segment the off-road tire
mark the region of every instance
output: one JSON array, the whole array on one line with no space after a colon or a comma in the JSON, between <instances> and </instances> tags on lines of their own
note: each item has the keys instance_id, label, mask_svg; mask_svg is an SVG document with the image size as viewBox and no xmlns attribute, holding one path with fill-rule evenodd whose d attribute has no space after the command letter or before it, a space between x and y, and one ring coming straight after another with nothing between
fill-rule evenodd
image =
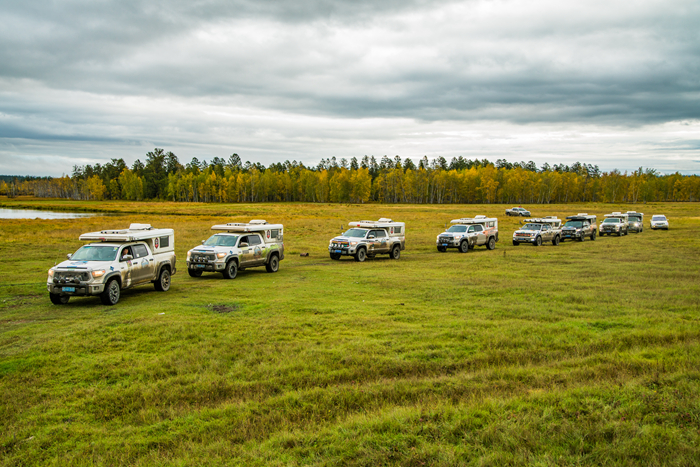
<instances>
[{"instance_id":1,"label":"off-road tire","mask_svg":"<svg viewBox=\"0 0 700 467\"><path fill-rule=\"evenodd\" d=\"M617 232L617 236L620 237L622 236L622 230L620 230Z\"/></svg>"},{"instance_id":2,"label":"off-road tire","mask_svg":"<svg viewBox=\"0 0 700 467\"><path fill-rule=\"evenodd\" d=\"M494 237L490 237L486 245L488 250L494 250L496 245L496 242Z\"/></svg>"},{"instance_id":3,"label":"off-road tire","mask_svg":"<svg viewBox=\"0 0 700 467\"><path fill-rule=\"evenodd\" d=\"M334 253L330 253L330 258L333 260L339 260L341 258L341 254Z\"/></svg>"},{"instance_id":4,"label":"off-road tire","mask_svg":"<svg viewBox=\"0 0 700 467\"><path fill-rule=\"evenodd\" d=\"M595 241L596 239L596 231L593 231L591 235L590 234L590 239L591 241Z\"/></svg>"},{"instance_id":5,"label":"off-road tire","mask_svg":"<svg viewBox=\"0 0 700 467\"><path fill-rule=\"evenodd\" d=\"M445 252L447 249L447 247L437 246L437 250L440 252Z\"/></svg>"},{"instance_id":6,"label":"off-road tire","mask_svg":"<svg viewBox=\"0 0 700 467\"><path fill-rule=\"evenodd\" d=\"M542 240L541 236L537 236L535 241L534 246L536 246L538 247L542 245Z\"/></svg>"},{"instance_id":7,"label":"off-road tire","mask_svg":"<svg viewBox=\"0 0 700 467\"><path fill-rule=\"evenodd\" d=\"M169 290L171 283L171 277L170 272L166 267L162 268L157 280L155 281L154 286L156 291L165 292Z\"/></svg>"},{"instance_id":8,"label":"off-road tire","mask_svg":"<svg viewBox=\"0 0 700 467\"><path fill-rule=\"evenodd\" d=\"M191 269L188 268L188 273L190 277L194 277L197 278L202 276L202 272L201 270Z\"/></svg>"},{"instance_id":9,"label":"off-road tire","mask_svg":"<svg viewBox=\"0 0 700 467\"><path fill-rule=\"evenodd\" d=\"M71 296L49 293L50 298L51 302L55 305L62 305L67 304Z\"/></svg>"},{"instance_id":10,"label":"off-road tire","mask_svg":"<svg viewBox=\"0 0 700 467\"><path fill-rule=\"evenodd\" d=\"M100 295L100 299L103 305L112 306L119 302L120 296L120 285L117 279L112 278L108 281L103 292Z\"/></svg>"},{"instance_id":11,"label":"off-road tire","mask_svg":"<svg viewBox=\"0 0 700 467\"><path fill-rule=\"evenodd\" d=\"M274 273L278 271L279 269L279 259L278 255L275 254L270 257L270 259L266 265L266 271L270 273Z\"/></svg>"},{"instance_id":12,"label":"off-road tire","mask_svg":"<svg viewBox=\"0 0 700 467\"><path fill-rule=\"evenodd\" d=\"M390 253L390 258L394 260L398 260L400 258L401 252L400 245L394 245Z\"/></svg>"},{"instance_id":13,"label":"off-road tire","mask_svg":"<svg viewBox=\"0 0 700 467\"><path fill-rule=\"evenodd\" d=\"M230 260L226 265L224 270L223 273L224 278L229 279L233 279L237 276L238 268L237 264L234 260Z\"/></svg>"},{"instance_id":14,"label":"off-road tire","mask_svg":"<svg viewBox=\"0 0 700 467\"><path fill-rule=\"evenodd\" d=\"M354 256L355 261L360 262L364 262L367 256L366 251L364 248L359 248Z\"/></svg>"},{"instance_id":15,"label":"off-road tire","mask_svg":"<svg viewBox=\"0 0 700 467\"><path fill-rule=\"evenodd\" d=\"M514 246L519 246L520 242L514 241L512 242Z\"/></svg>"},{"instance_id":16,"label":"off-road tire","mask_svg":"<svg viewBox=\"0 0 700 467\"><path fill-rule=\"evenodd\" d=\"M469 250L469 245L468 241L464 240L466 241L462 241L459 246L459 252L462 253L467 253Z\"/></svg>"},{"instance_id":17,"label":"off-road tire","mask_svg":"<svg viewBox=\"0 0 700 467\"><path fill-rule=\"evenodd\" d=\"M554 237L552 241L552 245L556 246L559 245L560 241L560 239L558 235Z\"/></svg>"},{"instance_id":18,"label":"off-road tire","mask_svg":"<svg viewBox=\"0 0 700 467\"><path fill-rule=\"evenodd\" d=\"M585 240L585 236L583 233L578 237L578 241L580 242L584 242Z\"/></svg>"}]
</instances>

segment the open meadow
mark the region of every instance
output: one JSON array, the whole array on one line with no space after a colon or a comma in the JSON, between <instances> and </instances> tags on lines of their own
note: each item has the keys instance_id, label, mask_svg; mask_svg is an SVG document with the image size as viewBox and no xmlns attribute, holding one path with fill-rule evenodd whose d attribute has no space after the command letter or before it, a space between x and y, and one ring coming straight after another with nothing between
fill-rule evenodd
<instances>
[{"instance_id":1,"label":"open meadow","mask_svg":"<svg viewBox=\"0 0 700 467\"><path fill-rule=\"evenodd\" d=\"M646 213L644 233L538 247L510 244L519 219L504 217L505 205L189 204L158 202L91 202L0 198L0 206L102 212L110 215L67 220L0 220L0 465L245 465L249 466L510 465L700 465L700 203L629 205L527 205L535 216L589 213L634 210ZM133 221L174 228L178 268L167 294L146 286L124 291L117 306L104 307L98 298L74 298L65 306L51 305L46 288L47 269L81 246L80 233L108 228L123 228ZM259 268L243 271L232 281L211 273L192 279L185 270L185 252L211 235L211 224L258 219L284 223L286 257L275 275ZM349 257L337 262L329 259L327 244L349 221L387 217L406 223L406 248L397 262L384 256L358 264ZM450 219L481 214L499 217L500 240L493 252L481 247L467 253L436 251L435 239ZM651 214L667 214L671 230L654 232L647 226Z\"/></svg>"}]
</instances>

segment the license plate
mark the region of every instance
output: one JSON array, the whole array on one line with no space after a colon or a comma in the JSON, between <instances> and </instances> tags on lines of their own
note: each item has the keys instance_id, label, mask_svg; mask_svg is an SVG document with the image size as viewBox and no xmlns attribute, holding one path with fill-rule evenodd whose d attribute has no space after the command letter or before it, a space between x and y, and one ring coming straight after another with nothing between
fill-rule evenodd
<instances>
[{"instance_id":1,"label":"license plate","mask_svg":"<svg viewBox=\"0 0 700 467\"><path fill-rule=\"evenodd\" d=\"M342 253L342 250L334 250L335 253Z\"/></svg>"},{"instance_id":2,"label":"license plate","mask_svg":"<svg viewBox=\"0 0 700 467\"><path fill-rule=\"evenodd\" d=\"M440 246L446 246L444 247L449 246L445 243L444 243Z\"/></svg>"},{"instance_id":3,"label":"license plate","mask_svg":"<svg viewBox=\"0 0 700 467\"><path fill-rule=\"evenodd\" d=\"M64 292L75 292L75 287L63 287L62 290Z\"/></svg>"},{"instance_id":4,"label":"license plate","mask_svg":"<svg viewBox=\"0 0 700 467\"><path fill-rule=\"evenodd\" d=\"M197 263L196 268L205 268L205 265L203 264L198 264Z\"/></svg>"}]
</instances>

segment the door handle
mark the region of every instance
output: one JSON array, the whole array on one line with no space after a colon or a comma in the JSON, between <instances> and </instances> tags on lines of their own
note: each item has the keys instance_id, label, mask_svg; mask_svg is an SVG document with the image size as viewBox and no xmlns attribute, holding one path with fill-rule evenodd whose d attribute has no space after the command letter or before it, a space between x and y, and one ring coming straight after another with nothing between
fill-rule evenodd
<instances>
[{"instance_id":1,"label":"door handle","mask_svg":"<svg viewBox=\"0 0 700 467\"><path fill-rule=\"evenodd\" d=\"M151 262L155 260L152 258L148 260Z\"/></svg>"}]
</instances>

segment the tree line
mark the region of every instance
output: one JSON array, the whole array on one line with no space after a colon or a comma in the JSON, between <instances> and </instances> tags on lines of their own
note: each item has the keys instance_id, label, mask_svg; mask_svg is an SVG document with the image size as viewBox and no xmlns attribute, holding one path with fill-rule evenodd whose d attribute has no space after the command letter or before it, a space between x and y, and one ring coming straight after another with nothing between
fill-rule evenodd
<instances>
[{"instance_id":1,"label":"tree line","mask_svg":"<svg viewBox=\"0 0 700 467\"><path fill-rule=\"evenodd\" d=\"M208 162L194 158L184 166L174 153L157 148L146 154L145 163L137 159L130 168L123 159L112 159L109 163L73 167L72 175L55 178L0 179L0 193L9 196L24 195L85 200L119 199L130 200L160 199L181 202L266 202L287 201L361 203L369 202L392 203L529 203L687 201L700 201L700 177L675 174L660 174L656 170L640 168L630 173L617 170L602 172L597 165L578 163L570 165L545 163L539 169L533 161L512 163L500 158L495 162L457 157L448 162L444 157L423 158L416 163L408 158L383 156L379 161L373 156L338 160L334 157L321 160L317 166L306 166L300 162L274 163L267 167L259 163L243 162L236 153L225 159L217 157Z\"/></svg>"}]
</instances>

